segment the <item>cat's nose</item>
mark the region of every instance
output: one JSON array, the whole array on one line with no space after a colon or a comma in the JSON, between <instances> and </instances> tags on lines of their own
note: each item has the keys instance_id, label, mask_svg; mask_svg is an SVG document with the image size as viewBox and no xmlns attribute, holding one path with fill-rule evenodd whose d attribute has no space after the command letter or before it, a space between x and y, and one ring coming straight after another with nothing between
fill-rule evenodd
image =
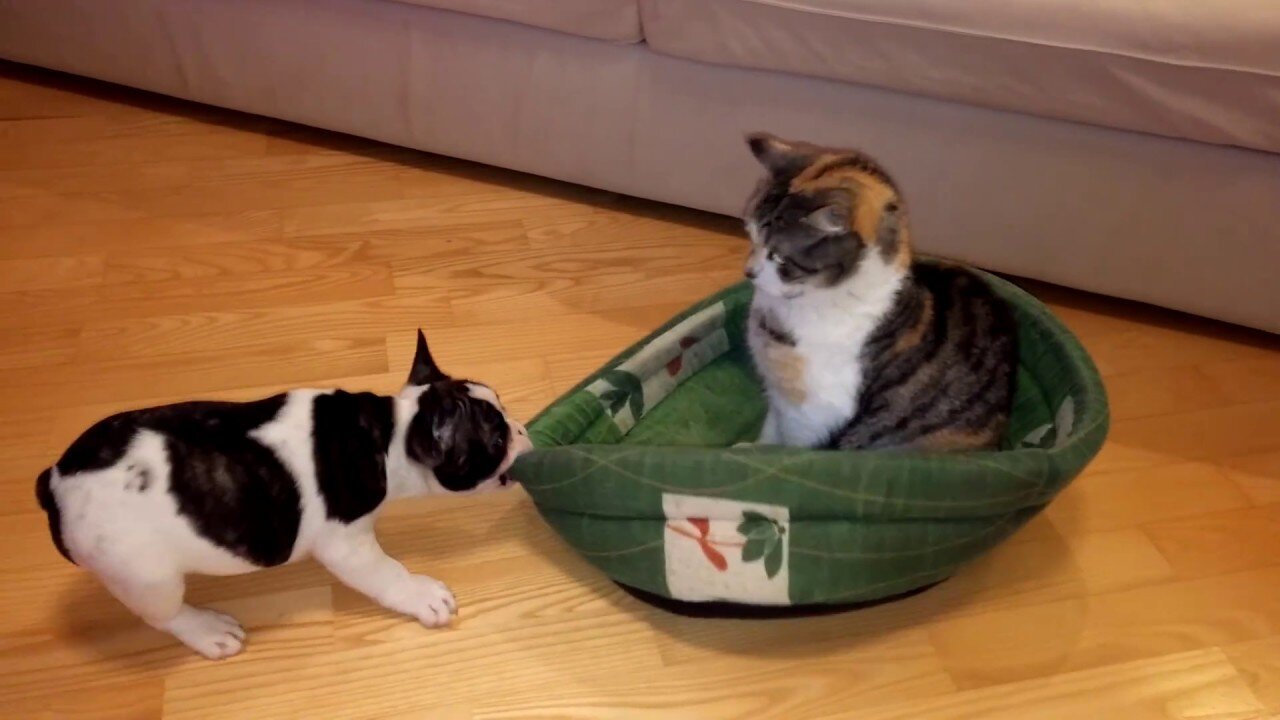
<instances>
[{"instance_id":1,"label":"cat's nose","mask_svg":"<svg viewBox=\"0 0 1280 720\"><path fill-rule=\"evenodd\" d=\"M752 280L756 279L758 273L752 266L748 266L744 268L744 274L746 278Z\"/></svg>"}]
</instances>

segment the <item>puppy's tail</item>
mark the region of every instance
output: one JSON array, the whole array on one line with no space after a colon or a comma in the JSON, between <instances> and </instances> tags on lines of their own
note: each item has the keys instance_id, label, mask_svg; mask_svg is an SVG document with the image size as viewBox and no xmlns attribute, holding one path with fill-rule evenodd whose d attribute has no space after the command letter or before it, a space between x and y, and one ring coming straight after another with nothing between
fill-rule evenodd
<instances>
[{"instance_id":1,"label":"puppy's tail","mask_svg":"<svg viewBox=\"0 0 1280 720\"><path fill-rule=\"evenodd\" d=\"M48 468L41 472L36 481L36 497L40 506L47 515L51 537L56 548L67 560L75 564L63 540L61 522L61 514L51 487L53 468Z\"/></svg>"}]
</instances>

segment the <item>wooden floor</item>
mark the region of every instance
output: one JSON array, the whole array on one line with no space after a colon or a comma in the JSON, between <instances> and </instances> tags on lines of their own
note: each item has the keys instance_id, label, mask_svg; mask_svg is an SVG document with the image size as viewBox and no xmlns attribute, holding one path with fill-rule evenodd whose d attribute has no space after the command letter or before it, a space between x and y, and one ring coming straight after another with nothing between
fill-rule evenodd
<instances>
[{"instance_id":1,"label":"wooden floor","mask_svg":"<svg viewBox=\"0 0 1280 720\"><path fill-rule=\"evenodd\" d=\"M249 398L298 384L395 391L405 375L415 327L426 327L446 368L490 381L525 418L602 361L686 304L738 277L745 247L734 222L279 123L0 65L0 514L0 717L440 718L613 717L930 719L1259 718L1280 714L1280 343L1277 338L1121 302L1030 284L1081 337L1105 374L1115 412L1111 440L1093 466L1024 531L946 584L913 599L855 614L798 621L716 622L663 615L623 595L556 540L520 490L499 496L400 503L381 523L385 547L410 567L451 583L461 601L461 619L449 630L429 631L345 589L313 564L194 583L191 599L236 614L251 632L247 651L226 663L205 662L133 618L88 576L57 556L33 497L33 480L92 419L127 407L186 398Z\"/></svg>"}]
</instances>

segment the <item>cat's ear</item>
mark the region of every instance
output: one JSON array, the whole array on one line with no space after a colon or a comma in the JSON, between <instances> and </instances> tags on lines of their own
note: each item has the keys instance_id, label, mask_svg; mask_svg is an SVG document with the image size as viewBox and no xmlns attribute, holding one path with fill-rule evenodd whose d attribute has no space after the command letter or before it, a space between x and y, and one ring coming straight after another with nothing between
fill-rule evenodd
<instances>
[{"instance_id":1,"label":"cat's ear","mask_svg":"<svg viewBox=\"0 0 1280 720\"><path fill-rule=\"evenodd\" d=\"M802 222L826 235L844 234L850 231L850 209L847 203L838 202L821 207L804 218Z\"/></svg>"},{"instance_id":2,"label":"cat's ear","mask_svg":"<svg viewBox=\"0 0 1280 720\"><path fill-rule=\"evenodd\" d=\"M903 258L902 262L909 262L909 241L907 237L906 218L901 201L894 199L885 204L875 235L876 241L886 258L898 257Z\"/></svg>"},{"instance_id":3,"label":"cat's ear","mask_svg":"<svg viewBox=\"0 0 1280 720\"><path fill-rule=\"evenodd\" d=\"M420 328L417 333L417 341L415 353L408 380L409 385L425 385L447 379L447 375L441 370L432 357L423 333Z\"/></svg>"},{"instance_id":4,"label":"cat's ear","mask_svg":"<svg viewBox=\"0 0 1280 720\"><path fill-rule=\"evenodd\" d=\"M769 133L761 132L748 134L746 140L749 148L756 159L773 174L780 174L794 169L806 163L806 155L798 148L796 144L782 139Z\"/></svg>"}]
</instances>

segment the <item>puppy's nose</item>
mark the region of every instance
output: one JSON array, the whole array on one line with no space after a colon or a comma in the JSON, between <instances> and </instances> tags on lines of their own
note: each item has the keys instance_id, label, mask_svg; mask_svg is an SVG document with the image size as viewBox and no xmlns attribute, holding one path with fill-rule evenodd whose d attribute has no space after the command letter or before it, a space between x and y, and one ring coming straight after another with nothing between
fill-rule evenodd
<instances>
[{"instance_id":1,"label":"puppy's nose","mask_svg":"<svg viewBox=\"0 0 1280 720\"><path fill-rule=\"evenodd\" d=\"M514 456L518 456L533 449L533 446L527 430L523 424L517 423L513 423L512 448Z\"/></svg>"}]
</instances>

